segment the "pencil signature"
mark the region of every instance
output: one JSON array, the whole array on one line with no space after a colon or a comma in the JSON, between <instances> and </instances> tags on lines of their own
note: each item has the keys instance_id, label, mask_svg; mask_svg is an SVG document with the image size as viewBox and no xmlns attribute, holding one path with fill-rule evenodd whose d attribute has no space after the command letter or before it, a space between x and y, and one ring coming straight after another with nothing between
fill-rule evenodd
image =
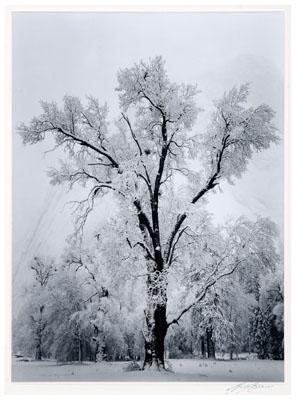
<instances>
[{"instance_id":1,"label":"pencil signature","mask_svg":"<svg viewBox=\"0 0 296 400\"><path fill-rule=\"evenodd\" d=\"M232 385L226 389L226 393L228 394L233 393L237 394L242 392L247 393L259 390L268 389L273 387L274 386L273 384L265 383L252 383L244 382L246 383L241 383Z\"/></svg>"}]
</instances>

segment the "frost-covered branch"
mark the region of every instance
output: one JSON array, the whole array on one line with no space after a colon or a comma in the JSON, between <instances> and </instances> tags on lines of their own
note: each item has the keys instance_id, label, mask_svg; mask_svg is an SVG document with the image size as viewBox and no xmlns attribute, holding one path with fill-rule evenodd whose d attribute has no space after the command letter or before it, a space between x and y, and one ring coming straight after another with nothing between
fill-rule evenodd
<instances>
[{"instance_id":1,"label":"frost-covered branch","mask_svg":"<svg viewBox=\"0 0 296 400\"><path fill-rule=\"evenodd\" d=\"M180 314L174 319L168 323L168 327L173 324L178 324L178 322L182 317L183 315L189 311L192 307L196 305L201 301L203 300L207 293L210 287L211 287L216 284L219 280L226 276L228 276L232 274L237 268L242 261L238 262L239 263L234 264L233 268L221 274L215 278L206 283L204 287L201 292L197 295L195 301L193 302L182 310Z\"/></svg>"},{"instance_id":2,"label":"frost-covered branch","mask_svg":"<svg viewBox=\"0 0 296 400\"><path fill-rule=\"evenodd\" d=\"M121 114L123 118L127 124L131 133L133 139L136 144L137 148L138 148L139 154L141 157L143 154L143 152L139 142L133 129L132 128L131 123L127 115L122 112Z\"/></svg>"},{"instance_id":3,"label":"frost-covered branch","mask_svg":"<svg viewBox=\"0 0 296 400\"><path fill-rule=\"evenodd\" d=\"M238 89L234 88L224 95L222 99L216 102L216 112L213 114L212 121L205 136L204 143L207 157L205 160L205 165L210 172L209 177L203 186L192 199L190 203L195 204L220 183L222 179L226 179L230 181L232 176L239 177L245 171L248 160L250 160L254 151L259 151L267 148L273 143L277 143L279 139L276 133L276 129L271 122L274 116L274 111L268 106L263 104L255 109L252 108L246 109L242 106L246 102L249 91L249 85L243 85ZM167 253L169 253L173 242L176 235L187 217L187 212L178 215L177 220L169 237L167 244Z\"/></svg>"},{"instance_id":4,"label":"frost-covered branch","mask_svg":"<svg viewBox=\"0 0 296 400\"><path fill-rule=\"evenodd\" d=\"M145 244L141 242L137 242L133 247L137 246L137 245L144 249L147 255L150 260L155 261L155 260L149 249Z\"/></svg>"}]
</instances>

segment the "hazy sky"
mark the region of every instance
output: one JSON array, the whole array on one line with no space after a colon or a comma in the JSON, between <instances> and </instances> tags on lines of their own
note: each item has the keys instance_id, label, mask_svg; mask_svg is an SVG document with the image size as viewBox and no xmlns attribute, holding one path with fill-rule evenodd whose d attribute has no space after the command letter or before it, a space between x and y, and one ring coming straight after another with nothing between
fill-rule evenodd
<instances>
[{"instance_id":1,"label":"hazy sky","mask_svg":"<svg viewBox=\"0 0 296 400\"><path fill-rule=\"evenodd\" d=\"M142 59L162 55L165 59L168 72L172 80L198 84L202 92L198 97L198 105L206 109L210 108L213 99L218 98L227 90L236 84L251 82L250 104L257 105L263 102L272 106L277 113L275 123L283 134L284 15L278 12L259 13L55 13L17 13L13 16L13 127L17 126L21 121L27 122L40 111L39 99L60 101L65 93L81 97L91 94L109 103L111 119L117 116L116 72ZM58 255L64 246L64 239L71 230L71 217L69 208L65 206L66 201L75 197L74 193L66 193L64 188L50 186L46 173L47 168L57 162L57 156L52 153L45 156L44 152L50 147L47 143L23 147L20 138L13 132L13 243L15 276L21 274L30 258L37 253ZM283 161L283 143L255 156L245 176L233 186L222 184L223 193L209 196L209 208L219 223L230 215L237 216L244 213L249 216L266 215L282 225ZM92 221L95 226L111 212L106 200L93 216ZM198 119L195 129L200 131L204 126L207 112Z\"/></svg>"}]
</instances>

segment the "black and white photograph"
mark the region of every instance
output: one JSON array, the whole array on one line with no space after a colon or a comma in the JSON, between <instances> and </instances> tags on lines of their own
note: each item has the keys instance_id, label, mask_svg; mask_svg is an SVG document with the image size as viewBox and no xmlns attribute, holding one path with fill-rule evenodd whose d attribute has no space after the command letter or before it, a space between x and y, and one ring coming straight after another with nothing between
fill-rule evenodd
<instances>
[{"instance_id":1,"label":"black and white photograph","mask_svg":"<svg viewBox=\"0 0 296 400\"><path fill-rule=\"evenodd\" d=\"M284 10L225 11L13 11L11 43L12 51L12 211L11 382L239 382L283 383L286 377L285 304L284 197L285 94L285 46L286 14Z\"/></svg>"}]
</instances>

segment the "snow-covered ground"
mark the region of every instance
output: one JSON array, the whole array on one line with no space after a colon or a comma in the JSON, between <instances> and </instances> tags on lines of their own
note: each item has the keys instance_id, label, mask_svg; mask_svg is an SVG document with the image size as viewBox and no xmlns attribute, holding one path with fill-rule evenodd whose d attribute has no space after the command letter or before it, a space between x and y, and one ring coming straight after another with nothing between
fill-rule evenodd
<instances>
[{"instance_id":1,"label":"snow-covered ground","mask_svg":"<svg viewBox=\"0 0 296 400\"><path fill-rule=\"evenodd\" d=\"M221 360L213 361L193 359L176 359L168 360L174 372L136 371L128 372L124 371L129 362L116 362L86 363L79 365L74 363L61 365L53 361L31 361L25 362L17 359L13 359L12 366L12 381L188 381L205 382L209 381L228 382L232 381L263 382L280 382L284 380L284 361L260 360L241 360L227 361Z\"/></svg>"}]
</instances>

